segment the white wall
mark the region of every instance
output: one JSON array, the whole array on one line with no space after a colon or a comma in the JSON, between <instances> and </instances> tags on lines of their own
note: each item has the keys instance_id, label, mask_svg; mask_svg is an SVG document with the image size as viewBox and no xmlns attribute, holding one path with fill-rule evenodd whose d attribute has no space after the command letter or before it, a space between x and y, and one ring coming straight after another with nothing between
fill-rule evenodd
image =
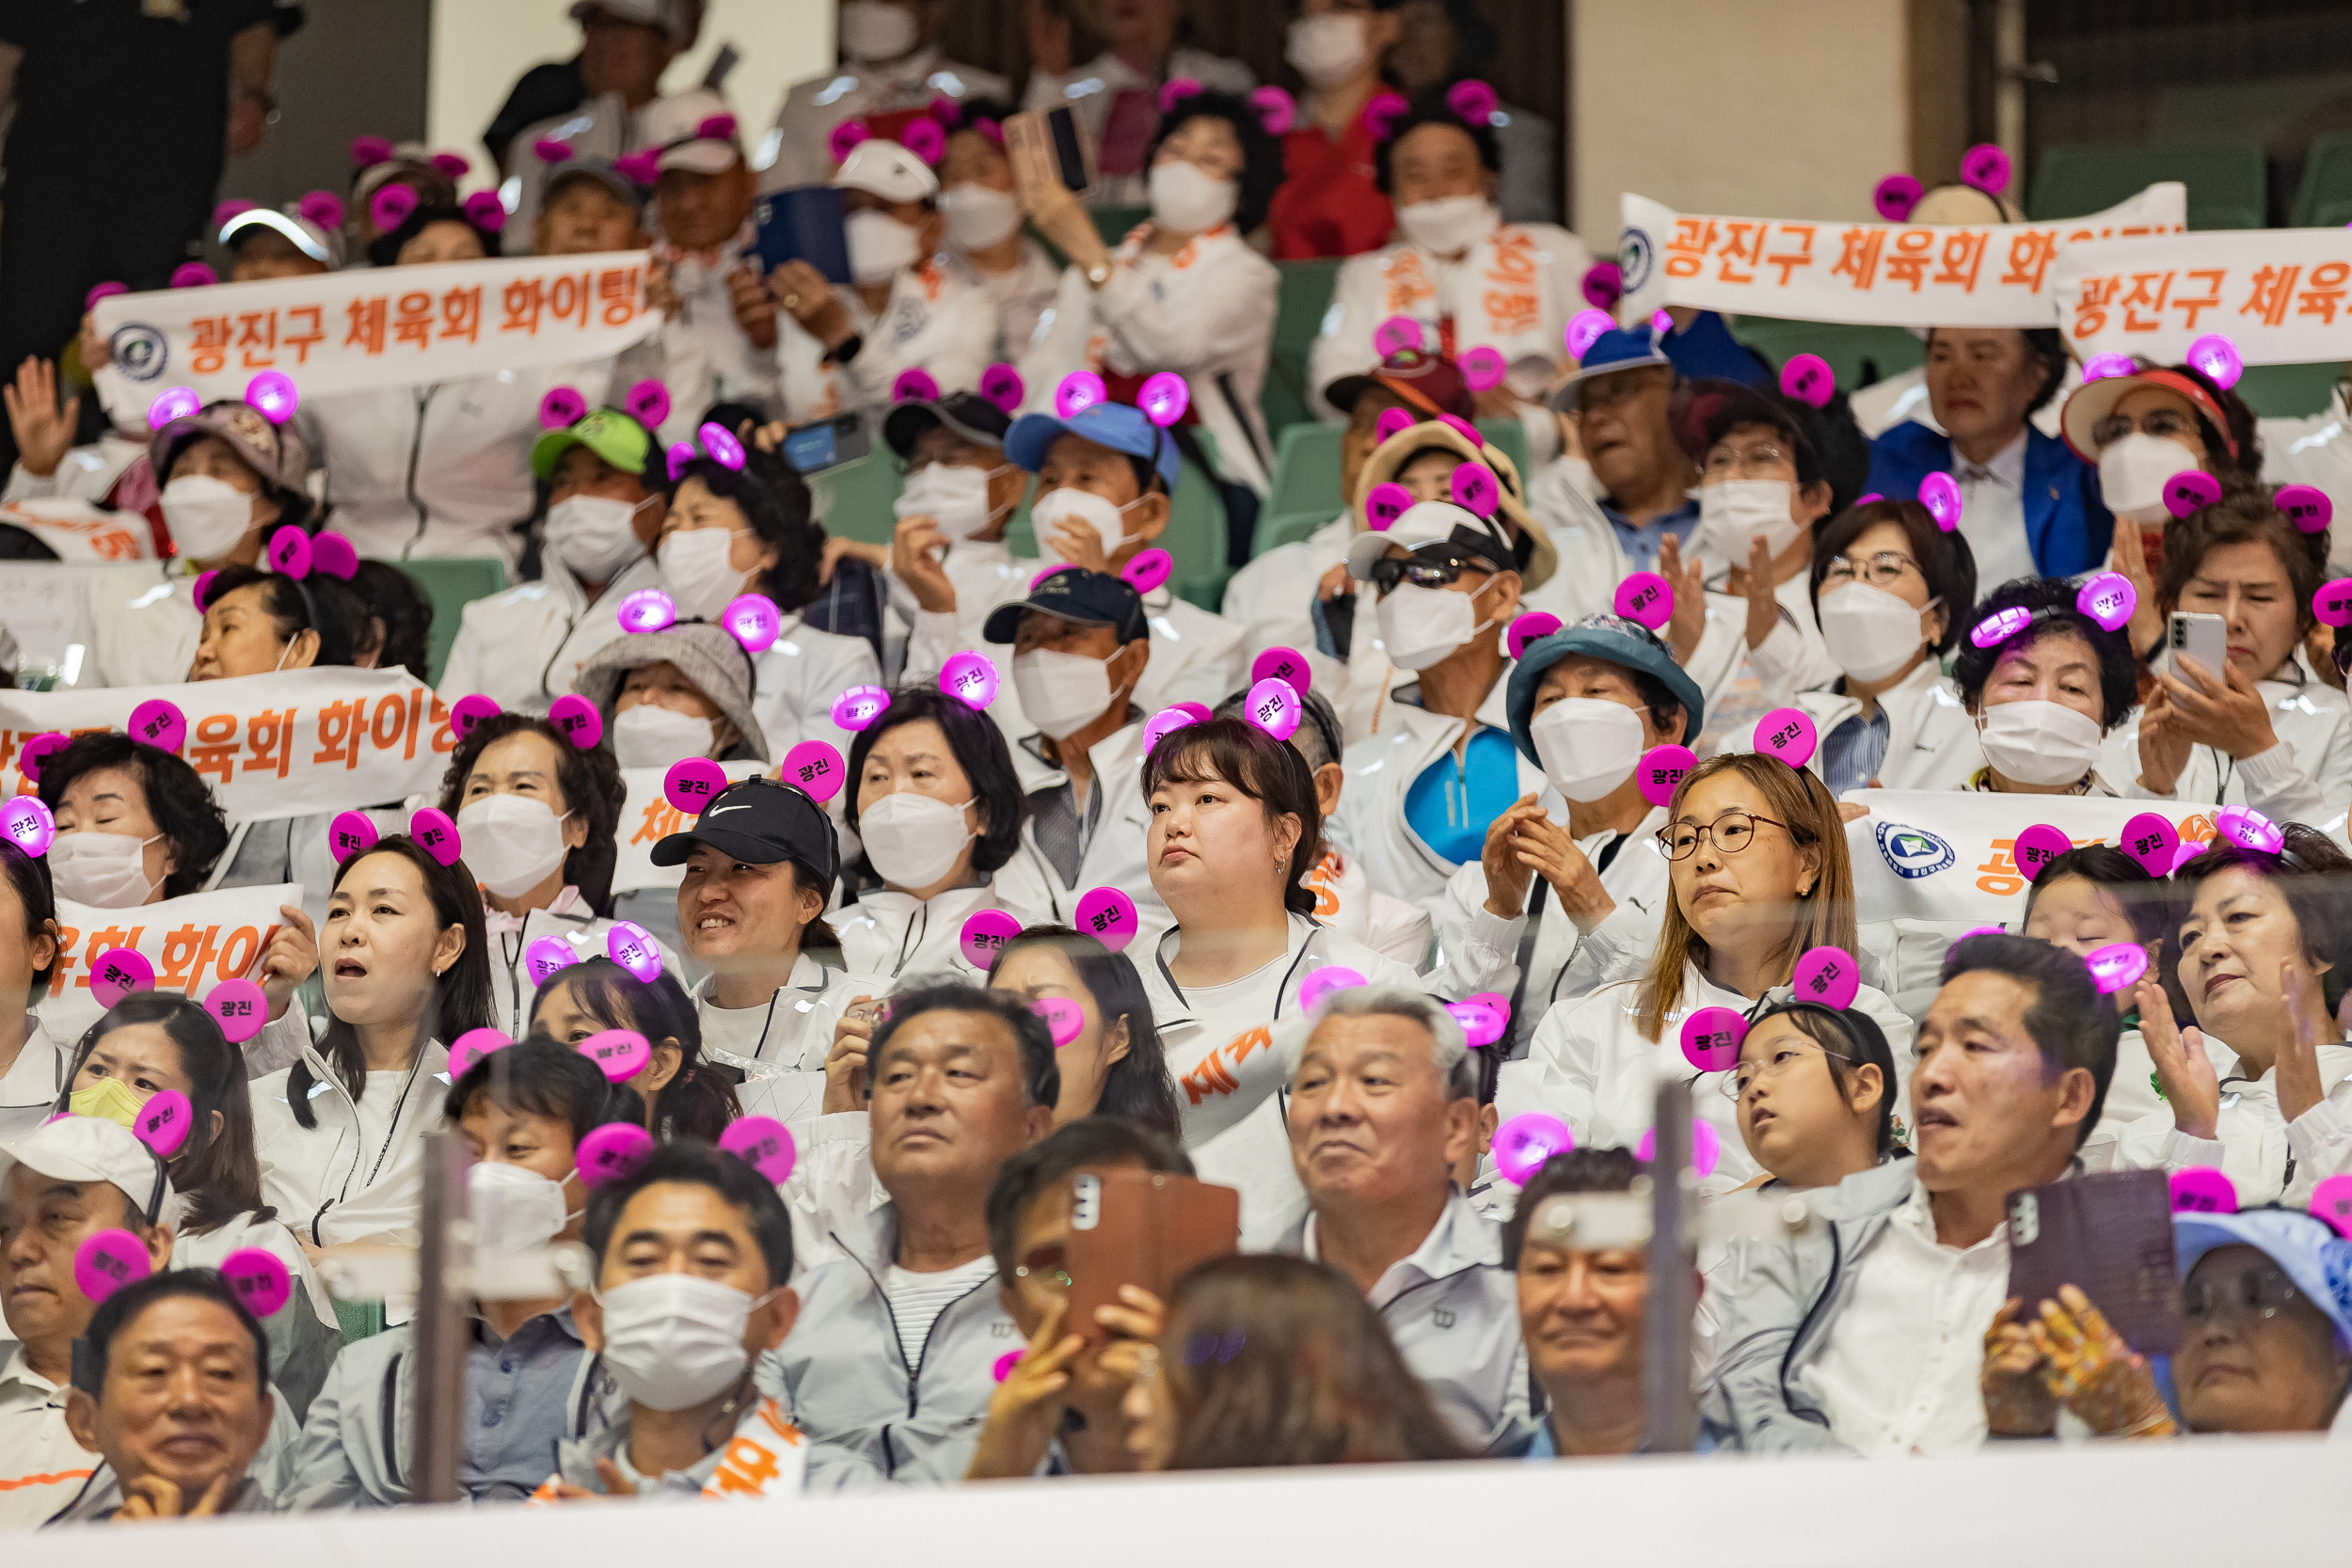
<instances>
[{"instance_id":1,"label":"white wall","mask_svg":"<svg viewBox=\"0 0 2352 1568\"><path fill-rule=\"evenodd\" d=\"M490 177L479 138L516 81L532 64L566 59L579 50L579 26L569 19L567 0L433 0L426 137L435 148L462 151L476 161L472 185ZM674 64L664 79L664 88L676 91L699 82L721 44L732 42L740 57L725 87L741 124L747 147L755 150L788 86L831 69L834 61L833 0L709 0L698 47Z\"/></svg>"},{"instance_id":2,"label":"white wall","mask_svg":"<svg viewBox=\"0 0 2352 1568\"><path fill-rule=\"evenodd\" d=\"M1571 37L1575 227L1597 255L1614 249L1621 192L1633 191L1688 212L1836 219L1870 219L1872 189L1886 173L1912 167L1915 135L1939 146L1920 149L1926 161L1952 162L1941 111L1922 116L1911 91L1915 56L1931 85L1947 70L1955 83L1963 64L1947 29L1952 7L1911 0L1574 0ZM1953 177L1950 168L1912 170L1929 186Z\"/></svg>"}]
</instances>

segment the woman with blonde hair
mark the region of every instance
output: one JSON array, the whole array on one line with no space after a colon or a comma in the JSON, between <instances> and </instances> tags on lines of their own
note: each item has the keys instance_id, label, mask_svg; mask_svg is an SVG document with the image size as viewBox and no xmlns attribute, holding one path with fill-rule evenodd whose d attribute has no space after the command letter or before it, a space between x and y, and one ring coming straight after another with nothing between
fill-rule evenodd
<instances>
[{"instance_id":1,"label":"woman with blonde hair","mask_svg":"<svg viewBox=\"0 0 2352 1568\"><path fill-rule=\"evenodd\" d=\"M1581 1146L1638 1144L1652 1123L1656 1082L1669 1069L1691 1076L1693 1114L1712 1127L1719 1149L1708 1191L1729 1190L1759 1173L1738 1123L1736 1102L1723 1091L1725 1072L1687 1066L1680 1048L1681 1026L1699 1008L1722 1007L1753 1018L1766 1003L1787 1000L1796 960L1815 946L1857 953L1851 875L1844 830L1836 802L1819 778L1756 752L1718 755L1693 768L1677 790L1657 842L1669 862L1670 898L1647 972L1554 1006L1537 1027L1527 1058L1503 1068L1496 1095L1501 1117L1540 1109L1567 1122ZM1877 1022L1895 1055L1898 1083L1908 1082L1915 1025L1880 990L1863 985L1851 1006ZM1907 1100L1899 1094L1897 1137L1900 1141Z\"/></svg>"}]
</instances>

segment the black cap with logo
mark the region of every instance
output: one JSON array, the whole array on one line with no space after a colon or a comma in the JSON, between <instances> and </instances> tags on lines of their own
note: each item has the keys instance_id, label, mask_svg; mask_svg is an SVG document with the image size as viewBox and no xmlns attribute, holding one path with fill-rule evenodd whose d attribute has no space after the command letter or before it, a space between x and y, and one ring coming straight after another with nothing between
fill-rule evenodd
<instances>
[{"instance_id":1,"label":"black cap with logo","mask_svg":"<svg viewBox=\"0 0 2352 1568\"><path fill-rule=\"evenodd\" d=\"M1113 627L1122 644L1150 636L1141 594L1121 578L1069 565L1037 580L1026 599L998 606L983 624L983 639L993 643L1013 643L1022 616L1032 609L1077 625Z\"/></svg>"},{"instance_id":2,"label":"black cap with logo","mask_svg":"<svg viewBox=\"0 0 2352 1568\"><path fill-rule=\"evenodd\" d=\"M732 858L751 864L771 864L787 861L798 863L816 874L829 892L839 872L839 852L834 826L821 806L799 787L762 776L732 783L716 796L689 830L664 836L649 853L653 864L664 866L682 864L697 844L706 845Z\"/></svg>"}]
</instances>

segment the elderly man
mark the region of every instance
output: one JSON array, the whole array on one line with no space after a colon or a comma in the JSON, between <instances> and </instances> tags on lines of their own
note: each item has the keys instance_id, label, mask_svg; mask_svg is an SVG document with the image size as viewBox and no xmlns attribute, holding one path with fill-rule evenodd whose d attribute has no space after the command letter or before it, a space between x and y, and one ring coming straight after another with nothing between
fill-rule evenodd
<instances>
[{"instance_id":1,"label":"elderly man","mask_svg":"<svg viewBox=\"0 0 2352 1568\"><path fill-rule=\"evenodd\" d=\"M1306 1193L1310 1211L1273 1249L1329 1264L1352 1278L1382 1318L1397 1348L1465 1443L1494 1453L1509 1449L1528 1436L1527 1355L1520 1341L1513 1274L1503 1265L1500 1229L1478 1216L1452 1180L1454 1165L1475 1148L1478 1117L1475 1075L1461 1028L1440 1005L1418 990L1365 987L1335 992L1289 1035L1286 1122L1295 1170Z\"/></svg>"},{"instance_id":2,"label":"elderly man","mask_svg":"<svg viewBox=\"0 0 2352 1568\"><path fill-rule=\"evenodd\" d=\"M51 1522L190 1518L275 1510L265 1482L252 1472L271 1429L276 1401L269 1382L265 1332L216 1270L192 1269L151 1275L115 1291L91 1316L67 1401L66 1422L78 1444L103 1456L120 1492L91 1486Z\"/></svg>"},{"instance_id":3,"label":"elderly man","mask_svg":"<svg viewBox=\"0 0 2352 1568\"><path fill-rule=\"evenodd\" d=\"M0 1153L0 1310L20 1343L0 1371L0 1530L36 1527L72 1500L93 1476L94 1459L69 1426L66 1411L73 1343L88 1330L97 1306L77 1284L76 1252L87 1240L103 1231L128 1231L145 1252L151 1270L168 1268L174 1231L160 1216L172 1211L174 1195L158 1160L122 1125L97 1117L73 1117L43 1125Z\"/></svg>"},{"instance_id":4,"label":"elderly man","mask_svg":"<svg viewBox=\"0 0 2352 1568\"><path fill-rule=\"evenodd\" d=\"M1616 583L1631 571L1658 569L1674 578L1699 521L1696 467L1677 438L1670 411L1678 378L1671 359L1648 326L1607 331L1597 338L1552 400L1552 408L1571 421L1581 455L1556 459L1531 485L1530 504L1550 531L1560 554L1560 572L1586 584L1598 598L1585 609L1604 609Z\"/></svg>"},{"instance_id":5,"label":"elderly man","mask_svg":"<svg viewBox=\"0 0 2352 1568\"><path fill-rule=\"evenodd\" d=\"M864 1117L844 1112L822 1118L810 1160L866 1157L888 1201L853 1224L834 1225L820 1240L833 1259L811 1268L799 1283L803 1308L798 1332L761 1361L762 1391L777 1394L814 1445L808 1460L810 1485L821 1489L879 1481L952 1481L967 1472L993 1387L994 1362L1022 1342L1001 1298L988 1225L987 1194L1004 1162L1048 1133L1060 1083L1044 1021L1005 993L945 982L898 993L866 1053L870 1101ZM865 1150L840 1136L834 1123L864 1122Z\"/></svg>"},{"instance_id":6,"label":"elderly man","mask_svg":"<svg viewBox=\"0 0 2352 1568\"><path fill-rule=\"evenodd\" d=\"M1986 1438L1988 1397L1979 1386L1983 1340L2006 1299L2010 1261L2004 1212L2009 1194L2064 1178L2098 1117L2114 1069L2120 1027L2115 1010L2073 952L2022 937L1980 934L1955 945L1920 1033L1910 1091L1916 1120L1915 1160L1885 1164L1850 1177L1821 1197L1834 1237L1756 1251L1733 1291L1720 1342L1726 1348L1702 1398L1701 1419L1717 1443L1754 1451L1841 1450L1875 1455L1967 1450Z\"/></svg>"}]
</instances>

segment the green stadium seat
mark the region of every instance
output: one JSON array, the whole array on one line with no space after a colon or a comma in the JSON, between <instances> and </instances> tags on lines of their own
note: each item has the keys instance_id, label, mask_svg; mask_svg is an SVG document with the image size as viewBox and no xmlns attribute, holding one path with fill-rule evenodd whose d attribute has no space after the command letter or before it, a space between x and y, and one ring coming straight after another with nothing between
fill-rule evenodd
<instances>
[{"instance_id":1,"label":"green stadium seat","mask_svg":"<svg viewBox=\"0 0 2352 1568\"><path fill-rule=\"evenodd\" d=\"M504 562L494 558L422 558L394 562L412 579L430 603L433 613L428 638L428 684L437 685L460 626L463 608L471 601L501 592L508 582Z\"/></svg>"},{"instance_id":2,"label":"green stadium seat","mask_svg":"<svg viewBox=\"0 0 2352 1568\"><path fill-rule=\"evenodd\" d=\"M2190 230L2233 230L2264 228L2266 220L2266 166L2263 145L2254 139L2220 139L2126 145L2070 145L2048 148L2042 152L2026 209L2033 220L2083 216L2115 205L2154 182L2178 180L2186 185L2186 220Z\"/></svg>"},{"instance_id":3,"label":"green stadium seat","mask_svg":"<svg viewBox=\"0 0 2352 1568\"><path fill-rule=\"evenodd\" d=\"M1104 244L1114 248L1122 242L1130 230L1150 217L1150 207L1104 207L1094 209L1091 214L1098 232Z\"/></svg>"},{"instance_id":4,"label":"green stadium seat","mask_svg":"<svg viewBox=\"0 0 2352 1568\"><path fill-rule=\"evenodd\" d=\"M1280 434L1272 483L1253 536L1252 558L1280 545L1301 540L1333 516L1338 509L1343 427L1327 421L1291 426ZM1516 420L1483 420L1475 422L1483 437L1508 456L1528 484L1525 428Z\"/></svg>"},{"instance_id":5,"label":"green stadium seat","mask_svg":"<svg viewBox=\"0 0 2352 1568\"><path fill-rule=\"evenodd\" d=\"M864 457L818 473L810 482L812 491L824 499L823 519L828 533L864 542L888 545L897 523L893 508L904 480L889 451L878 444Z\"/></svg>"},{"instance_id":6,"label":"green stadium seat","mask_svg":"<svg viewBox=\"0 0 2352 1568\"><path fill-rule=\"evenodd\" d=\"M2247 367L2233 388L2261 418L2300 418L2326 411L2337 383L2344 378L2345 367L2342 359L2311 363Z\"/></svg>"},{"instance_id":7,"label":"green stadium seat","mask_svg":"<svg viewBox=\"0 0 2352 1568\"><path fill-rule=\"evenodd\" d=\"M2339 227L2352 220L2352 132L2333 132L2313 137L2308 152L2290 218L2294 227Z\"/></svg>"},{"instance_id":8,"label":"green stadium seat","mask_svg":"<svg viewBox=\"0 0 2352 1568\"><path fill-rule=\"evenodd\" d=\"M1279 437L1287 428L1311 418L1312 388L1307 385L1309 356L1334 292L1341 260L1316 260L1277 262L1279 278L1277 314L1266 377L1261 395L1262 411L1269 433Z\"/></svg>"},{"instance_id":9,"label":"green stadium seat","mask_svg":"<svg viewBox=\"0 0 2352 1568\"><path fill-rule=\"evenodd\" d=\"M1883 379L1924 364L1924 345L1918 337L1901 327L1820 323L1754 316L1736 316L1728 324L1736 339L1762 356L1776 369L1799 353L1815 353L1831 365L1839 387L1850 392L1861 389L1866 359L1877 379Z\"/></svg>"}]
</instances>

